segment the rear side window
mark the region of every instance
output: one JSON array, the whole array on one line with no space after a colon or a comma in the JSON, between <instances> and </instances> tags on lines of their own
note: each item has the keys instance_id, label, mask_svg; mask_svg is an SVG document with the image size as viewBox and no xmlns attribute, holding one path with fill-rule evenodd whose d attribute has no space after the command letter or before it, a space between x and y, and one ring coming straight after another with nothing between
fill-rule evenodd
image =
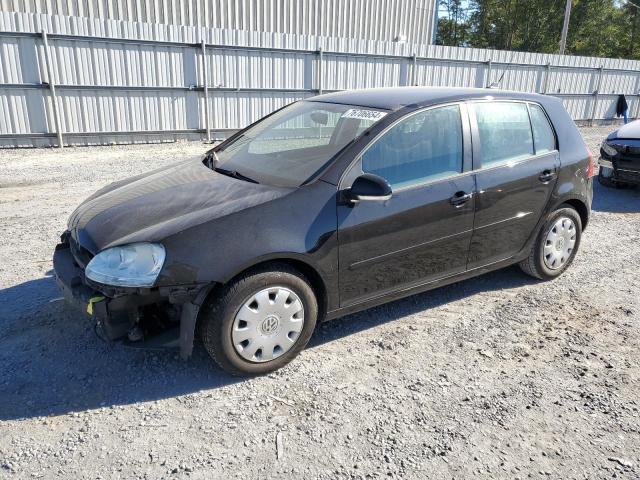
<instances>
[{"instance_id":1,"label":"rear side window","mask_svg":"<svg viewBox=\"0 0 640 480\"><path fill-rule=\"evenodd\" d=\"M533 140L527 105L522 103L498 102L476 103L475 108L480 139L481 158L482 166L486 168L525 158L534 155Z\"/></svg>"},{"instance_id":2,"label":"rear side window","mask_svg":"<svg viewBox=\"0 0 640 480\"><path fill-rule=\"evenodd\" d=\"M531 124L532 124L534 141L536 154L542 154L554 151L556 147L554 134L547 117L541 107L535 104L530 104Z\"/></svg>"},{"instance_id":3,"label":"rear side window","mask_svg":"<svg viewBox=\"0 0 640 480\"><path fill-rule=\"evenodd\" d=\"M453 105L426 110L412 115L396 124L372 145L362 156L362 168L364 172L376 174L386 179L393 188L401 188L449 176L461 172L463 163L463 133L459 106Z\"/></svg>"}]
</instances>

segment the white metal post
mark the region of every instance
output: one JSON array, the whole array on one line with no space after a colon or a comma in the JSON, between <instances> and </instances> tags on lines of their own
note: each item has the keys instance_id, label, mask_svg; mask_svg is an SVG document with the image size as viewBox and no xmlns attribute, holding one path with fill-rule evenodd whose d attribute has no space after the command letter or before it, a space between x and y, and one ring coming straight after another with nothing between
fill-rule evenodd
<instances>
[{"instance_id":1,"label":"white metal post","mask_svg":"<svg viewBox=\"0 0 640 480\"><path fill-rule=\"evenodd\" d=\"M603 70L604 66L600 66L597 71L596 89L593 93L593 103L591 116L590 121L590 126L594 126L593 125L595 118L598 100L599 92L601 85Z\"/></svg>"},{"instance_id":2,"label":"white metal post","mask_svg":"<svg viewBox=\"0 0 640 480\"><path fill-rule=\"evenodd\" d=\"M203 84L204 100L204 106L205 126L207 142L211 142L210 118L209 115L209 104L208 81L208 70L206 58L206 45L204 40L201 41L202 63Z\"/></svg>"},{"instance_id":3,"label":"white metal post","mask_svg":"<svg viewBox=\"0 0 640 480\"><path fill-rule=\"evenodd\" d=\"M411 56L412 62L411 86L416 86L417 84L417 57L415 53Z\"/></svg>"},{"instance_id":4,"label":"white metal post","mask_svg":"<svg viewBox=\"0 0 640 480\"><path fill-rule=\"evenodd\" d=\"M632 118L636 119L640 118L640 75L637 76L635 93L636 101L635 114Z\"/></svg>"},{"instance_id":5,"label":"white metal post","mask_svg":"<svg viewBox=\"0 0 640 480\"><path fill-rule=\"evenodd\" d=\"M548 93L549 82L551 73L551 65L552 64L548 63L545 68L545 76L541 93L546 94Z\"/></svg>"},{"instance_id":6,"label":"white metal post","mask_svg":"<svg viewBox=\"0 0 640 480\"><path fill-rule=\"evenodd\" d=\"M318 94L322 94L323 92L323 48L319 46L318 51Z\"/></svg>"},{"instance_id":7,"label":"white metal post","mask_svg":"<svg viewBox=\"0 0 640 480\"><path fill-rule=\"evenodd\" d=\"M42 35L45 57L45 61L47 72L47 80L51 96L51 100L58 143L59 148L64 148L63 136L61 128L60 116L58 106L55 86L55 82L53 76L53 72L52 63L50 57L48 39L46 31L42 30Z\"/></svg>"}]
</instances>

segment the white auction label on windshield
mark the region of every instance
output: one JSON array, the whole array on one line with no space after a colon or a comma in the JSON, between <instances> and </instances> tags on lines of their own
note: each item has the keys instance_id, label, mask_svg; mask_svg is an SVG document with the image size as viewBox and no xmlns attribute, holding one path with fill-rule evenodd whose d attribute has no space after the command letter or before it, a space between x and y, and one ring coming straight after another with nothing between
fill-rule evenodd
<instances>
[{"instance_id":1,"label":"white auction label on windshield","mask_svg":"<svg viewBox=\"0 0 640 480\"><path fill-rule=\"evenodd\" d=\"M342 116L342 118L352 118L357 119L377 121L383 118L387 113L379 111L363 109L348 109Z\"/></svg>"}]
</instances>

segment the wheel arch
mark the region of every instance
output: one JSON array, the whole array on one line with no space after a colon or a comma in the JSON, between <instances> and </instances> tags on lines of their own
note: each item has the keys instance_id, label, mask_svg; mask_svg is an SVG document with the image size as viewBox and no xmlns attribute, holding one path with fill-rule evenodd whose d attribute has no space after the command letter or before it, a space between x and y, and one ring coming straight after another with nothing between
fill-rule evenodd
<instances>
[{"instance_id":1,"label":"wheel arch","mask_svg":"<svg viewBox=\"0 0 640 480\"><path fill-rule=\"evenodd\" d=\"M318 302L318 322L321 322L324 318L328 309L329 299L329 293L326 280L317 268L310 262L298 255L279 254L257 259L252 263L244 265L229 275L223 280L216 283L209 293L209 297L213 296L224 285L234 281L238 277L249 272L257 270L268 269L270 265L284 264L300 272L309 282Z\"/></svg>"},{"instance_id":2,"label":"wheel arch","mask_svg":"<svg viewBox=\"0 0 640 480\"><path fill-rule=\"evenodd\" d=\"M584 230L588 224L590 215L589 209L586 203L581 199L574 197L564 199L557 204L553 210L557 210L559 208L563 205L567 205L576 210L580 217L582 226L582 230Z\"/></svg>"}]
</instances>

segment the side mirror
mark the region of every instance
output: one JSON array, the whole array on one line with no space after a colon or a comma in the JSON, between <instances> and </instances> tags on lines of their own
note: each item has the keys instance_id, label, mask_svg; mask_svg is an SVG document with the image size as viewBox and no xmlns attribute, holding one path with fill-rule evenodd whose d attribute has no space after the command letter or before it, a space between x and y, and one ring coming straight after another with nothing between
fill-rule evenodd
<instances>
[{"instance_id":1,"label":"side mirror","mask_svg":"<svg viewBox=\"0 0 640 480\"><path fill-rule=\"evenodd\" d=\"M357 203L361 201L373 200L374 201L382 201L389 200L392 196L392 190L388 181L382 177L371 173L364 173L364 174L356 178L351 188L345 191L345 194L348 200L352 203Z\"/></svg>"}]
</instances>

